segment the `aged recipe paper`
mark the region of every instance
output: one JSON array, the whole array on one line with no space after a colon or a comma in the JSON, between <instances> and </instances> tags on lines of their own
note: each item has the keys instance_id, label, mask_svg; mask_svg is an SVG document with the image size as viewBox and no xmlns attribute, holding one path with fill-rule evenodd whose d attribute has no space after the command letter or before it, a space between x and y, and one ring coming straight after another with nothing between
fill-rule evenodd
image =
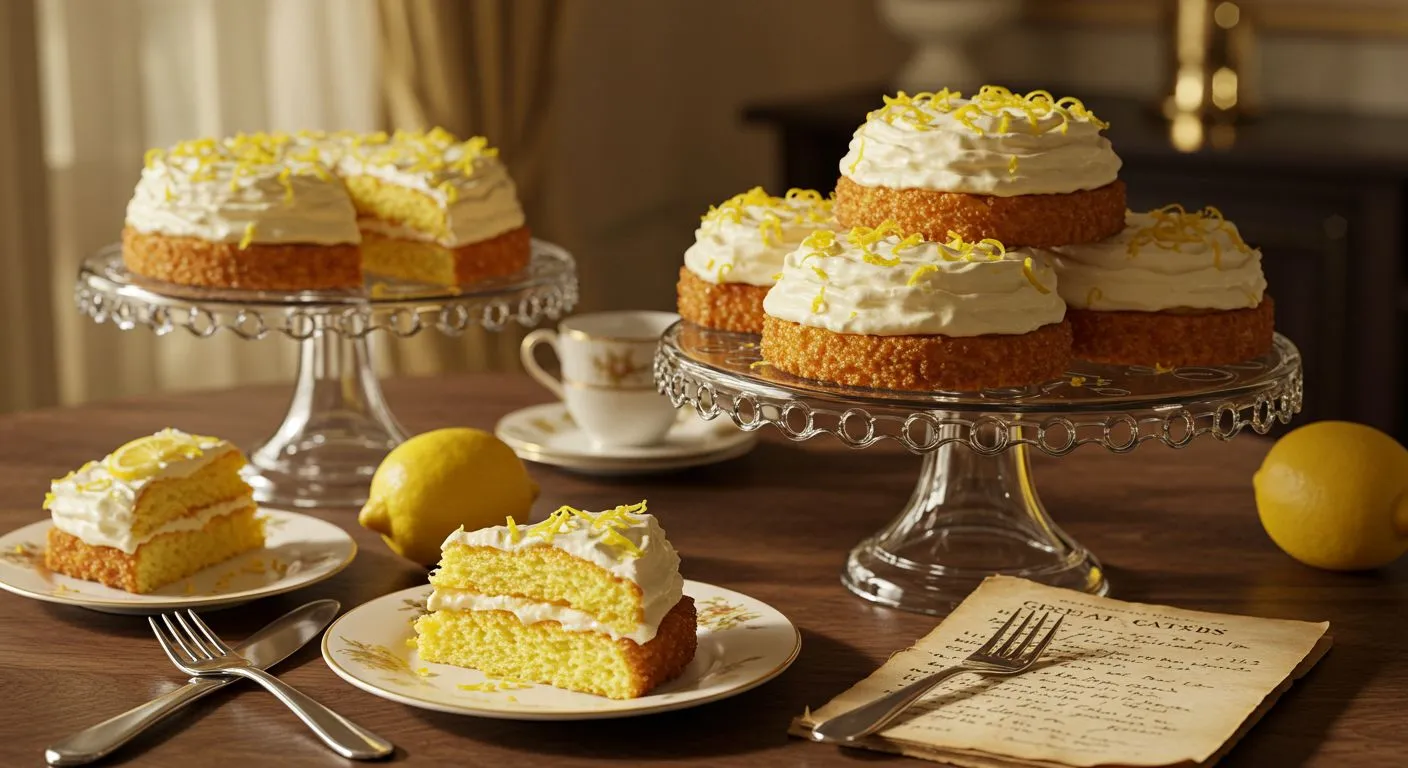
<instances>
[{"instance_id":1,"label":"aged recipe paper","mask_svg":"<svg viewBox=\"0 0 1408 768\"><path fill-rule=\"evenodd\" d=\"M1017 608L1065 615L1061 631L1036 668L1016 677L958 676L935 689L864 746L975 767L1022 765L1129 766L1207 765L1219 758L1293 680L1314 664L1329 646L1328 624L1235 616L1124 602L1007 577L990 577L927 637L891 658L882 668L818 710L794 720L792 733L803 737L813 725L961 660L982 644Z\"/></svg>"}]
</instances>

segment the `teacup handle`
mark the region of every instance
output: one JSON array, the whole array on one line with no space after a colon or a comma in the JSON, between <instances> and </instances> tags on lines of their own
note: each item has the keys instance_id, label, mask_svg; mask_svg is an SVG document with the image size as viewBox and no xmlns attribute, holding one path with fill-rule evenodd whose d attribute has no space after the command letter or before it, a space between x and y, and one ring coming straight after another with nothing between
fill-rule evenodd
<instances>
[{"instance_id":1,"label":"teacup handle","mask_svg":"<svg viewBox=\"0 0 1408 768\"><path fill-rule=\"evenodd\" d=\"M552 376L540 366L535 357L536 348L540 344L548 344L561 361L561 356L558 347L558 334L555 330L543 328L535 330L526 335L520 345L520 359L528 374L543 386L553 393L561 400L565 399L564 389L560 381Z\"/></svg>"}]
</instances>

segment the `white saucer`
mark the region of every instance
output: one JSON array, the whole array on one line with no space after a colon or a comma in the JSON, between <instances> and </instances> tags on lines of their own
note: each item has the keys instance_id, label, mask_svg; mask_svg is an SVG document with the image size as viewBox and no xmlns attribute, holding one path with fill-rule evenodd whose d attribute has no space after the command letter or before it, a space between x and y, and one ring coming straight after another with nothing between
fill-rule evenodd
<instances>
[{"instance_id":1,"label":"white saucer","mask_svg":"<svg viewBox=\"0 0 1408 768\"><path fill-rule=\"evenodd\" d=\"M528 407L506 415L496 425L495 434L515 451L520 458L589 474L616 475L662 472L715 463L746 454L756 443L756 435L740 430L727 418L705 421L688 414L680 419L660 444L646 447L602 447L595 444L575 423L563 403L557 402Z\"/></svg>"},{"instance_id":2,"label":"white saucer","mask_svg":"<svg viewBox=\"0 0 1408 768\"><path fill-rule=\"evenodd\" d=\"M77 606L108 613L148 614L183 608L227 607L305 587L334 576L353 560L357 545L341 527L314 517L291 512L261 508L258 514L266 520L266 546L208 568L150 594L137 594L47 571L43 566L45 540L52 523L48 518L0 536L0 588L32 599Z\"/></svg>"},{"instance_id":3,"label":"white saucer","mask_svg":"<svg viewBox=\"0 0 1408 768\"><path fill-rule=\"evenodd\" d=\"M424 603L432 590L429 585L402 590L377 598L342 615L324 634L322 644L323 659L336 674L358 688L391 701L430 710L493 718L527 720L579 720L635 716L691 707L739 694L771 680L790 666L800 652L801 634L783 614L766 604L742 594L699 582L685 581L684 592L695 600L698 615L696 656L680 677L637 699L618 700L536 684L510 684L503 688L477 670L421 661L408 642L414 638L412 622L425 612Z\"/></svg>"}]
</instances>

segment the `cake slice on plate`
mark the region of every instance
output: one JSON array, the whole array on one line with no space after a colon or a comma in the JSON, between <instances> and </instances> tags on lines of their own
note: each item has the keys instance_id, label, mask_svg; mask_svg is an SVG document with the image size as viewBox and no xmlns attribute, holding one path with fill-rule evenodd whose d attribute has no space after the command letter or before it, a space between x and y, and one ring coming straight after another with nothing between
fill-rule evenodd
<instances>
[{"instance_id":1,"label":"cake slice on plate","mask_svg":"<svg viewBox=\"0 0 1408 768\"><path fill-rule=\"evenodd\" d=\"M596 513L565 506L533 526L509 525L454 533L443 544L441 566L430 575L434 590L428 602L429 613L416 621L418 652L423 660L477 669L486 675L539 683L620 699L634 698L679 675L691 661L697 647L694 600L684 595L678 555L643 502Z\"/></svg>"},{"instance_id":2,"label":"cake slice on plate","mask_svg":"<svg viewBox=\"0 0 1408 768\"><path fill-rule=\"evenodd\" d=\"M100 461L91 462L53 482L43 505L51 514L54 526L48 534L44 565L52 571L135 593L149 593L205 568L264 545L263 521L257 518L251 487L238 475L246 460L241 451L225 440L169 429L129 442Z\"/></svg>"}]
</instances>

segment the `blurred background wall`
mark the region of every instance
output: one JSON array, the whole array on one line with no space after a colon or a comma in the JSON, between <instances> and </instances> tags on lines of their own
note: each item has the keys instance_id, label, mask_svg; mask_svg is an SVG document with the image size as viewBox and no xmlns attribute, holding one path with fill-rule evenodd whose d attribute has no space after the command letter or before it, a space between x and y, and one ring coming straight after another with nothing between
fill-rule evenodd
<instances>
[{"instance_id":1,"label":"blurred background wall","mask_svg":"<svg viewBox=\"0 0 1408 768\"><path fill-rule=\"evenodd\" d=\"M664 3L636 0L4 0L0 5L0 269L0 409L26 408L145 392L288 380L294 367L292 343L162 337L93 325L71 309L72 279L80 259L116 239L144 149L187 137L255 130L414 128L440 124L458 132L490 134L519 180L534 231L571 249L581 262L583 310L617 307L670 308L680 256L706 206L759 183L777 191L797 173L777 122L744 119L749 110L843 103L845 93L876 103L883 89L1000 82L1124 100L1152 114L1171 87L1177 0L720 0L708 3ZM1232 5L1256 39L1239 64L1245 106L1325 114L1323 143L1334 143L1341 125L1408 114L1408 0L1198 0L1207 10ZM420 373L513 366L516 336L436 339L426 335L409 342L378 343L384 373ZM835 152L818 150L815 166L834 176ZM1215 153L1200 168L1219 168Z\"/></svg>"}]
</instances>

